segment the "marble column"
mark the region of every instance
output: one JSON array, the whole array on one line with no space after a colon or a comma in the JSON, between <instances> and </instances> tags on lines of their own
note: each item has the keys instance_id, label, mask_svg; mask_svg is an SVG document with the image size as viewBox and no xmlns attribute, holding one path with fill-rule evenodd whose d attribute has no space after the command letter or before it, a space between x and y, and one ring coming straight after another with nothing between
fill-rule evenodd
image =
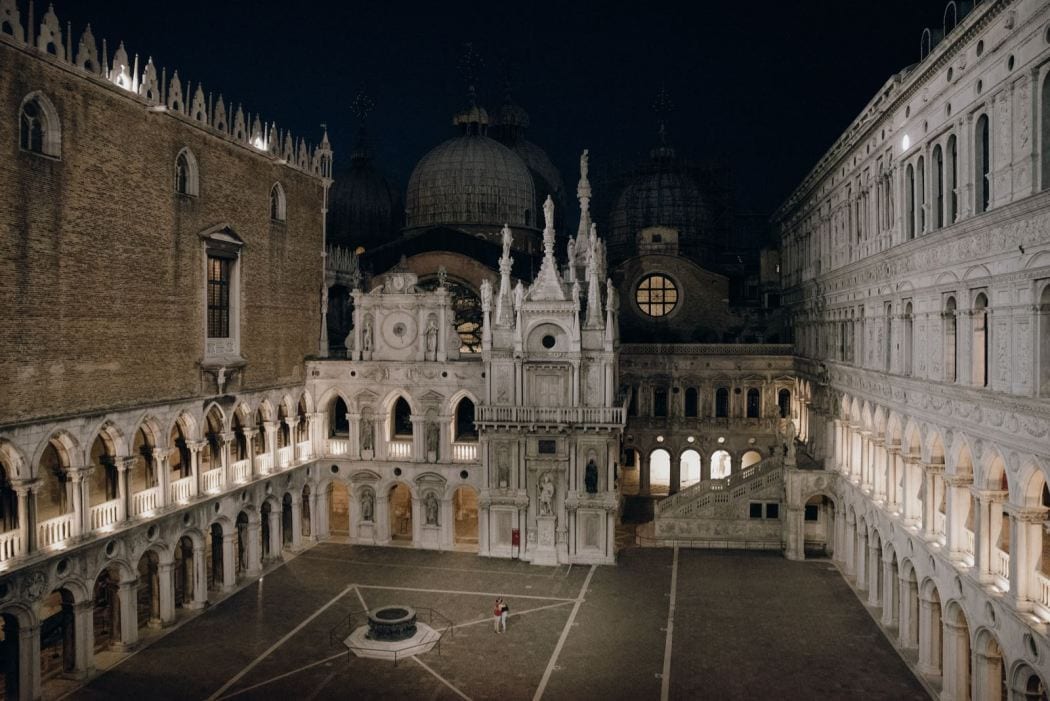
<instances>
[{"instance_id":1,"label":"marble column","mask_svg":"<svg viewBox=\"0 0 1050 701\"><path fill-rule=\"evenodd\" d=\"M262 572L261 541L261 523L260 518L257 514L253 514L249 519L247 530L246 559L246 575L250 577L256 577Z\"/></svg>"},{"instance_id":2,"label":"marble column","mask_svg":"<svg viewBox=\"0 0 1050 701\"><path fill-rule=\"evenodd\" d=\"M946 493L946 507L946 547L948 555L952 560L962 560L965 555L968 545L966 533L966 522L970 507L970 488L972 484L971 476L949 475L944 478Z\"/></svg>"},{"instance_id":3,"label":"marble column","mask_svg":"<svg viewBox=\"0 0 1050 701\"><path fill-rule=\"evenodd\" d=\"M853 511L846 512L844 540L845 545L843 561L843 569L847 575L853 575L855 571L855 563L856 526Z\"/></svg>"},{"instance_id":4,"label":"marble column","mask_svg":"<svg viewBox=\"0 0 1050 701\"><path fill-rule=\"evenodd\" d=\"M899 579L895 559L889 549L884 548L882 556L883 566L882 570L883 578L883 594L881 623L886 626L895 626L899 624L899 613L900 591Z\"/></svg>"},{"instance_id":5,"label":"marble column","mask_svg":"<svg viewBox=\"0 0 1050 701\"><path fill-rule=\"evenodd\" d=\"M269 550L271 559L275 559L280 558L283 549L282 534L282 512L277 509L271 509L269 516Z\"/></svg>"},{"instance_id":6,"label":"marble column","mask_svg":"<svg viewBox=\"0 0 1050 701\"><path fill-rule=\"evenodd\" d=\"M19 690L21 699L32 700L41 698L40 630L39 624L25 625L20 621L18 646L19 654Z\"/></svg>"},{"instance_id":7,"label":"marble column","mask_svg":"<svg viewBox=\"0 0 1050 701\"><path fill-rule=\"evenodd\" d=\"M291 539L290 548L293 552L302 549L301 520L301 495L297 493L293 495L291 503Z\"/></svg>"},{"instance_id":8,"label":"marble column","mask_svg":"<svg viewBox=\"0 0 1050 701\"><path fill-rule=\"evenodd\" d=\"M167 626L174 622L175 616L174 587L174 562L158 563L156 584L157 588L153 595L158 596L159 610L159 626ZM151 627L154 621L150 621Z\"/></svg>"},{"instance_id":9,"label":"marble column","mask_svg":"<svg viewBox=\"0 0 1050 701\"><path fill-rule=\"evenodd\" d=\"M937 538L936 515L939 504L939 491L937 487L940 476L943 472L943 464L925 464L922 468L923 472L924 496L922 503L922 534L924 539L931 540Z\"/></svg>"},{"instance_id":10,"label":"marble column","mask_svg":"<svg viewBox=\"0 0 1050 701\"><path fill-rule=\"evenodd\" d=\"M223 534L222 543L222 590L229 591L235 587L236 581L237 547L237 531Z\"/></svg>"},{"instance_id":11,"label":"marble column","mask_svg":"<svg viewBox=\"0 0 1050 701\"><path fill-rule=\"evenodd\" d=\"M970 656L969 633L966 626L943 619L943 660L941 701L967 701L970 697Z\"/></svg>"},{"instance_id":12,"label":"marble column","mask_svg":"<svg viewBox=\"0 0 1050 701\"><path fill-rule=\"evenodd\" d=\"M236 444L236 433L232 431L221 433L222 445L220 452L221 457L222 477L222 489L226 489L234 484L234 478L232 465L235 461L234 448Z\"/></svg>"},{"instance_id":13,"label":"marble column","mask_svg":"<svg viewBox=\"0 0 1050 701\"><path fill-rule=\"evenodd\" d=\"M867 571L868 543L868 534L866 526L861 523L857 523L856 531L855 556L855 584L857 589L864 592L868 587Z\"/></svg>"},{"instance_id":14,"label":"marble column","mask_svg":"<svg viewBox=\"0 0 1050 701\"><path fill-rule=\"evenodd\" d=\"M875 540L870 538L867 551L868 559L867 567L868 583L868 604L872 606L876 606L880 605L880 559L879 546L873 541Z\"/></svg>"},{"instance_id":15,"label":"marble column","mask_svg":"<svg viewBox=\"0 0 1050 701\"><path fill-rule=\"evenodd\" d=\"M13 487L17 495L19 531L22 543L20 555L24 555L37 551L36 489L43 483L40 479L33 481L13 481Z\"/></svg>"},{"instance_id":16,"label":"marble column","mask_svg":"<svg viewBox=\"0 0 1050 701\"><path fill-rule=\"evenodd\" d=\"M1011 532L1010 543L1010 593L1009 598L1015 609L1022 611L1030 610L1034 600L1038 599L1040 594L1035 576L1037 566L1043 553L1043 526L1047 513L1047 507L1035 507L1021 508L1010 505L1004 507L1010 517Z\"/></svg>"},{"instance_id":17,"label":"marble column","mask_svg":"<svg viewBox=\"0 0 1050 701\"><path fill-rule=\"evenodd\" d=\"M899 647L906 649L915 649L918 644L918 610L917 583L901 572L899 578L900 593L899 600L899 619L898 642Z\"/></svg>"},{"instance_id":18,"label":"marble column","mask_svg":"<svg viewBox=\"0 0 1050 701\"><path fill-rule=\"evenodd\" d=\"M94 602L91 598L73 604L74 628L74 652L75 660L74 665L77 678L85 678L89 676L95 671L94 658Z\"/></svg>"},{"instance_id":19,"label":"marble column","mask_svg":"<svg viewBox=\"0 0 1050 701\"><path fill-rule=\"evenodd\" d=\"M973 693L972 698L979 701L998 699L1005 701L1002 696L1001 675L1001 668L1003 664L1002 656L996 655L990 655L977 650L974 655L973 680Z\"/></svg>"},{"instance_id":20,"label":"marble column","mask_svg":"<svg viewBox=\"0 0 1050 701\"><path fill-rule=\"evenodd\" d=\"M137 578L133 580L119 583L118 590L120 641L114 647L120 651L128 651L134 648L138 641L137 591L138 587Z\"/></svg>"},{"instance_id":21,"label":"marble column","mask_svg":"<svg viewBox=\"0 0 1050 701\"><path fill-rule=\"evenodd\" d=\"M203 544L194 543L193 547L192 570L192 600L185 604L186 608L193 609L203 608L207 604L208 598L206 552Z\"/></svg>"},{"instance_id":22,"label":"marble column","mask_svg":"<svg viewBox=\"0 0 1050 701\"><path fill-rule=\"evenodd\" d=\"M117 522L122 523L133 515L133 511L131 507L131 490L128 474L134 465L134 458L128 457L114 457L115 467L118 474L118 497Z\"/></svg>"}]
</instances>

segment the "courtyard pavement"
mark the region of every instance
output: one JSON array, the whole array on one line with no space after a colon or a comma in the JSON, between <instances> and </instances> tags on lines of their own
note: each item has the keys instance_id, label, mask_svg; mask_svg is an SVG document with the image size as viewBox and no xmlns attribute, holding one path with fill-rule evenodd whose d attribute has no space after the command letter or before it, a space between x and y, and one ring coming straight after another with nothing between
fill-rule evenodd
<instances>
[{"instance_id":1,"label":"courtyard pavement","mask_svg":"<svg viewBox=\"0 0 1050 701\"><path fill-rule=\"evenodd\" d=\"M550 568L465 554L354 546L329 542L317 545L179 627L72 694L76 699L338 699L739 699L761 697L784 699L925 699L929 697L830 562L790 562L772 553L649 549L624 549L616 567L565 566ZM350 657L339 641L348 634L348 615L390 603L436 610L455 623L434 651L397 662ZM494 634L490 609L496 596L503 596L512 610L506 634Z\"/></svg>"}]
</instances>

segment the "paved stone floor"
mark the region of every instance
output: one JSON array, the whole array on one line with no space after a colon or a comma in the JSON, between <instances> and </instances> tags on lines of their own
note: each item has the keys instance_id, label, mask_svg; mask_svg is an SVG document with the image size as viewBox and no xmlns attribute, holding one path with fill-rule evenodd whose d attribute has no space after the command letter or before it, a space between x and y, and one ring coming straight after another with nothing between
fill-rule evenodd
<instances>
[{"instance_id":1,"label":"paved stone floor","mask_svg":"<svg viewBox=\"0 0 1050 701\"><path fill-rule=\"evenodd\" d=\"M620 553L618 567L535 567L514 561L483 559L473 555L321 543L193 619L75 692L73 698L221 699L380 699L532 699L539 690L548 699L660 699L665 652L670 651L669 699L777 698L926 699L927 694L886 640L838 572L827 562L791 563L777 554L682 550L678 553L673 632L668 649L667 630L674 557L672 550L630 549ZM398 663L349 657L337 640L346 635L348 614L394 602L438 610L456 624L436 650ZM508 600L512 613L507 634L494 634L489 611L497 594Z\"/></svg>"}]
</instances>

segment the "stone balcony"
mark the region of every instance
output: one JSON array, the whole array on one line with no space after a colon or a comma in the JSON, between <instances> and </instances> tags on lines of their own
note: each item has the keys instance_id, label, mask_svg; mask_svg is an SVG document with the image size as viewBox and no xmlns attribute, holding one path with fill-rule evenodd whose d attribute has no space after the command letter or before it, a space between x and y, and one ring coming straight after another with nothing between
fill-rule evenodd
<instances>
[{"instance_id":1,"label":"stone balcony","mask_svg":"<svg viewBox=\"0 0 1050 701\"><path fill-rule=\"evenodd\" d=\"M553 407L480 405L476 422L479 426L490 427L564 428L576 426L590 428L611 430L624 427L626 418L626 410L625 406L609 407Z\"/></svg>"}]
</instances>

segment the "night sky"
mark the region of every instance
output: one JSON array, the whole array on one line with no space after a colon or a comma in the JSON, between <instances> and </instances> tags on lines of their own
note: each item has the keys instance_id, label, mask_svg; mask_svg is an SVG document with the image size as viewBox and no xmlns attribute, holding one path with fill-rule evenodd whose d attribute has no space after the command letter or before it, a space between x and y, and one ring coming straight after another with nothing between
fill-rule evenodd
<instances>
[{"instance_id":1,"label":"night sky","mask_svg":"<svg viewBox=\"0 0 1050 701\"><path fill-rule=\"evenodd\" d=\"M465 83L458 68L464 42L471 42L484 62L478 86L480 103L492 112L501 105L509 62L513 96L532 116L528 138L547 150L574 194L579 150L590 148L593 173L638 162L658 140L652 102L662 84L675 105L668 124L669 142L690 159L724 161L733 169L738 210L768 213L777 207L891 74L917 61L922 28L941 25L943 0L762 2L616 3L597 8L578 3L426 3L318 1L273 3L238 0L124 1L55 0L60 22L73 21L75 40L89 21L97 39L108 38L111 52L124 39L130 55L152 56L157 64L231 100L316 142L321 122L328 123L337 159L348 156L357 124L349 108L358 89L365 88L377 104L368 124L379 166L404 187L413 166L430 148L454 134L450 116L467 104ZM38 16L47 3L37 2Z\"/></svg>"}]
</instances>

